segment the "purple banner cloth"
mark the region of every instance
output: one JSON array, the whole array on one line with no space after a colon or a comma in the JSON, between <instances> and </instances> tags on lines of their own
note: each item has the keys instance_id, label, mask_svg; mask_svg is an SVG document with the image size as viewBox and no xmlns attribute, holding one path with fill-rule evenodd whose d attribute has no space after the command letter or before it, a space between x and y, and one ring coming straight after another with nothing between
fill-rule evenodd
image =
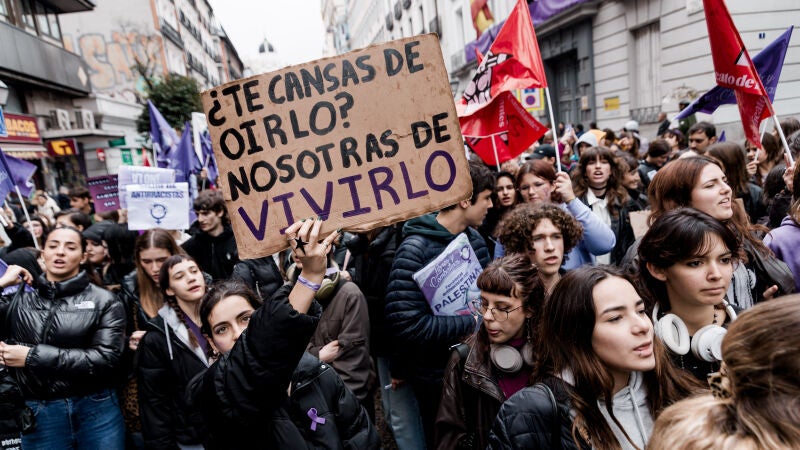
<instances>
[{"instance_id":1,"label":"purple banner cloth","mask_svg":"<svg viewBox=\"0 0 800 450\"><path fill-rule=\"evenodd\" d=\"M538 25L569 8L578 4L587 2L589 0L539 0L528 4L529 9L534 26ZM475 49L480 50L481 54L485 54L491 45L504 22L504 21L494 25L483 33L480 38L467 44L464 49L467 63L471 62L476 59Z\"/></svg>"},{"instance_id":2,"label":"purple banner cloth","mask_svg":"<svg viewBox=\"0 0 800 450\"><path fill-rule=\"evenodd\" d=\"M766 90L771 102L773 101L791 36L793 28L792 26L751 59ZM675 120L683 119L697 112L711 114L720 106L724 104L737 104L736 98L733 89L717 86L708 91L685 108L676 116Z\"/></svg>"},{"instance_id":3,"label":"purple banner cloth","mask_svg":"<svg viewBox=\"0 0 800 450\"><path fill-rule=\"evenodd\" d=\"M114 210L120 209L118 189L118 175L105 176L95 177L87 179L87 186L94 203L95 212L99 213Z\"/></svg>"}]
</instances>

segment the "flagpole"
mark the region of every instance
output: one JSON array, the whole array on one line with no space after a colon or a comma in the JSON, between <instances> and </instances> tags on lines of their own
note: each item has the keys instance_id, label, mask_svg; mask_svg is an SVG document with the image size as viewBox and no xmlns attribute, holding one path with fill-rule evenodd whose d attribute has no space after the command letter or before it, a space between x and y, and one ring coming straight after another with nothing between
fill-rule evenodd
<instances>
[{"instance_id":1,"label":"flagpole","mask_svg":"<svg viewBox=\"0 0 800 450\"><path fill-rule=\"evenodd\" d=\"M15 189L20 201L20 203L27 221L30 225L31 221L30 216L26 206L24 198L21 193L19 188L15 183ZM35 236L32 236L33 238L34 245L37 250L41 250Z\"/></svg>"},{"instance_id":2,"label":"flagpole","mask_svg":"<svg viewBox=\"0 0 800 450\"><path fill-rule=\"evenodd\" d=\"M791 150L790 149L784 133L780 125L779 120L773 109L773 115L772 117L784 147L785 153L788 157L789 163L794 166L794 160L791 154Z\"/></svg>"},{"instance_id":3,"label":"flagpole","mask_svg":"<svg viewBox=\"0 0 800 450\"><path fill-rule=\"evenodd\" d=\"M500 172L501 168L497 151L495 139L495 135L492 135L491 138L494 156L498 172Z\"/></svg>"},{"instance_id":4,"label":"flagpole","mask_svg":"<svg viewBox=\"0 0 800 450\"><path fill-rule=\"evenodd\" d=\"M545 87L546 98L547 100L552 130L555 150L557 172L561 172L561 168L560 151L558 144L557 125L555 121L553 108L550 94L549 87Z\"/></svg>"}]
</instances>

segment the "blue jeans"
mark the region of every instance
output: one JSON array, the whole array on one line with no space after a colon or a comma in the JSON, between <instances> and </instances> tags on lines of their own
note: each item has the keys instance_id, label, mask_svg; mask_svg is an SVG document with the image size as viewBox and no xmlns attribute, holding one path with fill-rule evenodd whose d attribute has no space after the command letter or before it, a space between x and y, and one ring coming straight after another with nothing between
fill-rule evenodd
<instances>
[{"instance_id":1,"label":"blue jeans","mask_svg":"<svg viewBox=\"0 0 800 450\"><path fill-rule=\"evenodd\" d=\"M385 418L392 430L398 450L424 450L426 446L423 424L415 394L411 386L407 383L403 383L395 390L385 388L382 392L382 402ZM389 359L384 357L377 357L378 374L381 386L391 385L391 378L389 368Z\"/></svg>"},{"instance_id":2,"label":"blue jeans","mask_svg":"<svg viewBox=\"0 0 800 450\"><path fill-rule=\"evenodd\" d=\"M35 449L57 450L64 449L84 449L123 450L125 445L125 428L116 393L112 390L105 390L82 397L73 397L51 400L30 400L26 401L36 417L36 430L22 436L22 448L26 450Z\"/></svg>"}]
</instances>

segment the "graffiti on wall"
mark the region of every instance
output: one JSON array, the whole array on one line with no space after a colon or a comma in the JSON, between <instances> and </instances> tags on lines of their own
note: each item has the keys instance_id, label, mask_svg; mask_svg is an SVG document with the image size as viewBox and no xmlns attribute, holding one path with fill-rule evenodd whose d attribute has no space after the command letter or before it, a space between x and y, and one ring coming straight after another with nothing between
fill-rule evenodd
<instances>
[{"instance_id":1,"label":"graffiti on wall","mask_svg":"<svg viewBox=\"0 0 800 450\"><path fill-rule=\"evenodd\" d=\"M115 31L108 35L97 33L87 33L76 36L65 34L63 40L66 49L83 57L88 67L94 91L121 96L130 101L141 100L145 86L144 79L136 68L137 63L146 65L153 75L161 74L165 65L161 57L162 37L155 34L142 34L136 31Z\"/></svg>"}]
</instances>

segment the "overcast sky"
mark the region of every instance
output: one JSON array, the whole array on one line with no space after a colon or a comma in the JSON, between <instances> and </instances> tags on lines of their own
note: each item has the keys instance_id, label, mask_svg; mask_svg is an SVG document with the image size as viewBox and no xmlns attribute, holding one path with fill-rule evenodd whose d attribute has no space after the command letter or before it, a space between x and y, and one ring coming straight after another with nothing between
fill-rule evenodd
<instances>
[{"instance_id":1,"label":"overcast sky","mask_svg":"<svg viewBox=\"0 0 800 450\"><path fill-rule=\"evenodd\" d=\"M218 20L234 44L241 57L257 54L258 47L265 37L270 41L282 60L289 64L294 64L321 58L324 41L324 33L321 15L320 0L209 0Z\"/></svg>"}]
</instances>

